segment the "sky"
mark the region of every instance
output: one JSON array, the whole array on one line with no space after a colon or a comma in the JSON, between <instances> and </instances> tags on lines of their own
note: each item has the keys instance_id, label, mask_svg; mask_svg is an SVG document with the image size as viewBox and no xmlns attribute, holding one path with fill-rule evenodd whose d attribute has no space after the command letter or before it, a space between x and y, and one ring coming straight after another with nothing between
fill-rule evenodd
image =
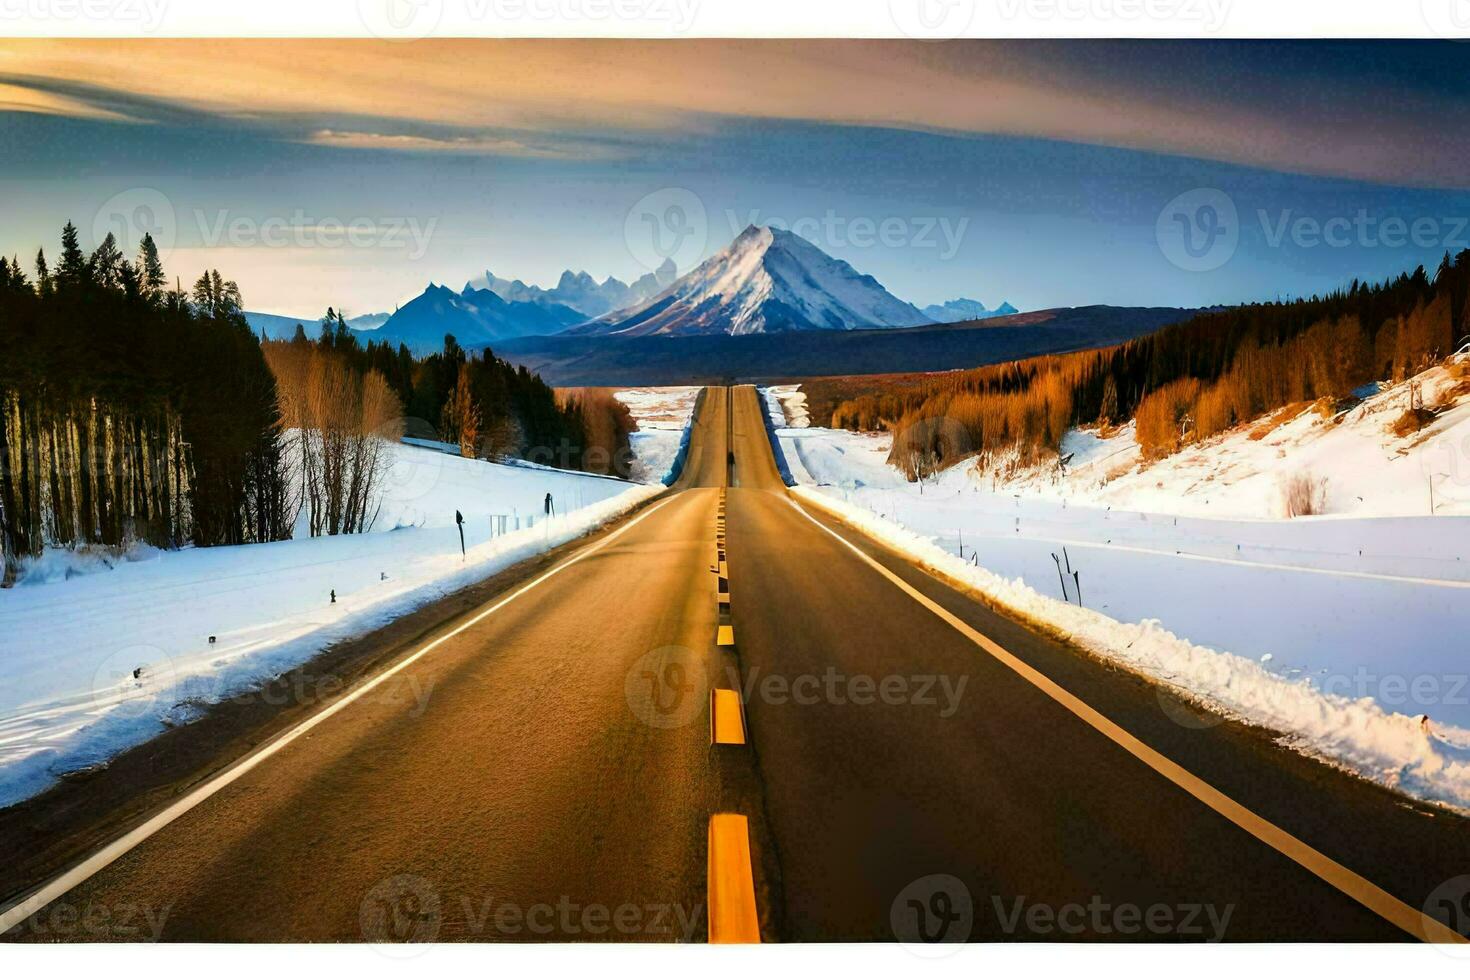
<instances>
[{"instance_id":1,"label":"sky","mask_svg":"<svg viewBox=\"0 0 1470 980\"><path fill-rule=\"evenodd\" d=\"M167 270L188 281L210 266L240 283L249 309L306 317L333 305L354 315L392 309L434 281L458 287L486 272L550 286L565 268L631 280L671 257L683 272L728 243L748 223L788 227L920 306L961 296L1028 309L1093 304L1194 306L1298 296L1394 274L1470 246L1470 47L1447 42L1019 41L699 41L0 40L0 251L30 260L39 246L54 254L63 222L75 221L88 248L111 230L130 248L145 229L162 244Z\"/></svg>"}]
</instances>

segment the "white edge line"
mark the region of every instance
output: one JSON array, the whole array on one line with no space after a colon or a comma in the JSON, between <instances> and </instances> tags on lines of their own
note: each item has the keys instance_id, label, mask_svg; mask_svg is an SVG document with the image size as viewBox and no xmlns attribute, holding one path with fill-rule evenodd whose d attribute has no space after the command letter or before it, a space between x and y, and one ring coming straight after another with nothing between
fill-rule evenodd
<instances>
[{"instance_id":1,"label":"white edge line","mask_svg":"<svg viewBox=\"0 0 1470 980\"><path fill-rule=\"evenodd\" d=\"M48 881L24 898L0 912L0 936L85 881L194 808L240 778L297 739L422 658L439 645L470 628L552 577L602 549L675 498L677 494L665 498L600 541L586 548L419 649L325 708L208 780L181 799Z\"/></svg>"},{"instance_id":2,"label":"white edge line","mask_svg":"<svg viewBox=\"0 0 1470 980\"><path fill-rule=\"evenodd\" d=\"M1465 943L1468 939L1316 849L1240 803L1138 738L1076 695L913 587L841 534L816 519L789 494L785 500L806 519L838 541L902 591L1013 672L1168 781L1251 836L1415 938L1432 943Z\"/></svg>"}]
</instances>

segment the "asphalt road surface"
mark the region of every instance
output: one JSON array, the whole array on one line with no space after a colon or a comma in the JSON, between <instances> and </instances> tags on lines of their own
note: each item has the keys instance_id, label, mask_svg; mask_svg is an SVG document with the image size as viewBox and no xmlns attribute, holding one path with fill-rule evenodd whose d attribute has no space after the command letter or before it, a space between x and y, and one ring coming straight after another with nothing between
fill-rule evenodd
<instances>
[{"instance_id":1,"label":"asphalt road surface","mask_svg":"<svg viewBox=\"0 0 1470 980\"><path fill-rule=\"evenodd\" d=\"M1275 745L1259 731L1188 714L1147 683L1011 621L827 515L792 503L778 473L755 388L708 389L695 423L683 476L669 493L542 575L444 624L429 650L284 744L116 857L78 872L71 887L13 928L8 938L272 941L543 940L701 941L708 938L707 868L710 815L731 812L748 818L754 901L762 940L1404 940L1433 927L1419 910L1460 894L1444 883L1470 871L1470 838L1464 819L1418 805ZM711 746L709 688L741 690L749 744ZM715 532L724 489L733 646L716 647Z\"/></svg>"}]
</instances>

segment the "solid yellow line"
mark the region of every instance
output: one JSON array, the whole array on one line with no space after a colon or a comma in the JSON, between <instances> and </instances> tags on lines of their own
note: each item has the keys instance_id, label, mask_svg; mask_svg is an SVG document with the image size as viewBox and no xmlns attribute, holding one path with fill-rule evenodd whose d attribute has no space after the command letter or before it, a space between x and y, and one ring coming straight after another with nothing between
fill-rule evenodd
<instances>
[{"instance_id":1,"label":"solid yellow line","mask_svg":"<svg viewBox=\"0 0 1470 980\"><path fill-rule=\"evenodd\" d=\"M838 533L815 519L796 500L787 500L802 516L836 539L910 597L1100 733L1220 815L1388 921L1421 940L1438 943L1465 943L1466 938L1342 865L1242 805L1132 735L1086 703L936 603Z\"/></svg>"},{"instance_id":2,"label":"solid yellow line","mask_svg":"<svg viewBox=\"0 0 1470 980\"><path fill-rule=\"evenodd\" d=\"M707 900L709 916L709 942L714 943L760 943L760 936L754 889L747 817L739 814L717 813L710 818L708 838Z\"/></svg>"},{"instance_id":3,"label":"solid yellow line","mask_svg":"<svg viewBox=\"0 0 1470 980\"><path fill-rule=\"evenodd\" d=\"M733 689L711 689L711 735L713 744L740 745L746 744L746 735L739 693Z\"/></svg>"}]
</instances>

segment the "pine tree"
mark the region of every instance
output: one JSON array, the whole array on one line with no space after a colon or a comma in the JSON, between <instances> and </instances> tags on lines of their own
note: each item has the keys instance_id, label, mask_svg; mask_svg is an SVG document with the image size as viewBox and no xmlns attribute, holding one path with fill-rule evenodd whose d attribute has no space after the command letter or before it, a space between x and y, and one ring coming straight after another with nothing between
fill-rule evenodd
<instances>
[{"instance_id":1,"label":"pine tree","mask_svg":"<svg viewBox=\"0 0 1470 980\"><path fill-rule=\"evenodd\" d=\"M166 279L157 247L150 234L145 233L140 244L137 266L139 271L139 285L142 296L151 302L156 300L161 294L166 283Z\"/></svg>"},{"instance_id":2,"label":"pine tree","mask_svg":"<svg viewBox=\"0 0 1470 980\"><path fill-rule=\"evenodd\" d=\"M70 289L79 288L88 281L86 260L78 244L78 233L73 223L68 221L64 227L62 235L62 254L57 273L58 284L61 288Z\"/></svg>"},{"instance_id":3,"label":"pine tree","mask_svg":"<svg viewBox=\"0 0 1470 980\"><path fill-rule=\"evenodd\" d=\"M44 254L44 249L38 249L35 264L37 280L37 294L43 298L49 297L53 290L53 282Z\"/></svg>"},{"instance_id":4,"label":"pine tree","mask_svg":"<svg viewBox=\"0 0 1470 980\"><path fill-rule=\"evenodd\" d=\"M118 247L114 236L110 231L88 261L89 278L95 284L105 289L114 290L121 288L122 282L121 274L122 254Z\"/></svg>"}]
</instances>

